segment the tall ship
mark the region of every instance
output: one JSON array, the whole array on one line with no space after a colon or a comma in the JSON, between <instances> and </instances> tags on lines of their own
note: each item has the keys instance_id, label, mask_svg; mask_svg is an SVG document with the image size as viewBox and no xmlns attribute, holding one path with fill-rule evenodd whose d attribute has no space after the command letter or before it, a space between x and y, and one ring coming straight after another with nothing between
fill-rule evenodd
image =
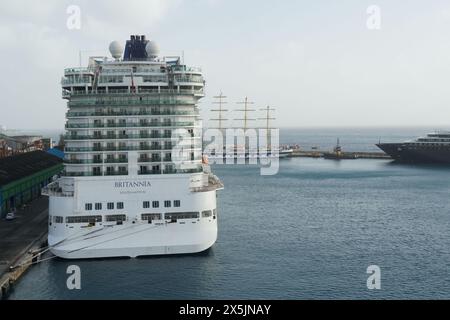
<instances>
[{"instance_id":1,"label":"tall ship","mask_svg":"<svg viewBox=\"0 0 450 320\"><path fill-rule=\"evenodd\" d=\"M206 156L212 160L234 161L237 160L253 160L257 161L263 159L267 160L275 158L284 158L292 155L293 149L288 146L278 147L278 137L272 138L271 131L272 129L270 121L276 119L270 116L270 112L276 110L269 106L259 109L266 113L266 117L257 119L260 120L265 120L265 128L249 127L250 121L255 121L256 119L249 117L249 113L256 110L248 108L255 102L250 102L246 96L243 102L237 102L245 107L234 111L243 112L243 118L235 119L243 122L242 128L234 127L236 128L224 126L224 124L228 119L223 114L229 110L222 107L227 103L223 100L227 97L221 94L212 98L217 99L213 104L218 104L218 108L209 111L218 113L217 118L210 119L210 121L217 121L218 127L212 127L212 129L217 129L222 134L223 138L221 142L221 146L217 146L217 150L222 146L222 152L215 150ZM230 144L226 135L228 129L242 129L242 135L248 129L258 131L256 130L265 129L265 141L259 145L255 146L251 146L245 141L246 137L236 137L241 144L235 142L234 138Z\"/></svg>"},{"instance_id":2,"label":"tall ship","mask_svg":"<svg viewBox=\"0 0 450 320\"><path fill-rule=\"evenodd\" d=\"M218 234L216 194L224 186L202 159L202 125L199 115L198 101L204 96L204 79L200 69L186 66L180 57L159 57L159 46L142 35L132 35L124 47L114 40L109 47L112 58L104 57L90 57L88 67L65 68L62 83L62 97L67 100L64 173L44 189L44 194L49 195L49 222L48 243L51 252L57 256L69 259L120 257L193 253L205 251L215 243Z\"/></svg>"},{"instance_id":3,"label":"tall ship","mask_svg":"<svg viewBox=\"0 0 450 320\"><path fill-rule=\"evenodd\" d=\"M400 143L381 143L377 144L378 147L394 159L400 162L419 163L431 163L450 164L450 132L436 132L434 133L430 133L423 137L420 137L414 140Z\"/></svg>"}]
</instances>

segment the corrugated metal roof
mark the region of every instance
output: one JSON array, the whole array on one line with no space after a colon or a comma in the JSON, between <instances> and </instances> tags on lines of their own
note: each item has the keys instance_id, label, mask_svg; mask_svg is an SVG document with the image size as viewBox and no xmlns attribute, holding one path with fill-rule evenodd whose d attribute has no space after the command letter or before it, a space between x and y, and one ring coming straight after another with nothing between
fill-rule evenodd
<instances>
[{"instance_id":1,"label":"corrugated metal roof","mask_svg":"<svg viewBox=\"0 0 450 320\"><path fill-rule=\"evenodd\" d=\"M46 151L48 152L48 153L57 157L61 159L64 159L64 152L56 148L52 148Z\"/></svg>"},{"instance_id":2,"label":"corrugated metal roof","mask_svg":"<svg viewBox=\"0 0 450 320\"><path fill-rule=\"evenodd\" d=\"M43 151L33 151L0 159L0 186L2 186L17 180L28 176L62 163L62 159Z\"/></svg>"}]
</instances>

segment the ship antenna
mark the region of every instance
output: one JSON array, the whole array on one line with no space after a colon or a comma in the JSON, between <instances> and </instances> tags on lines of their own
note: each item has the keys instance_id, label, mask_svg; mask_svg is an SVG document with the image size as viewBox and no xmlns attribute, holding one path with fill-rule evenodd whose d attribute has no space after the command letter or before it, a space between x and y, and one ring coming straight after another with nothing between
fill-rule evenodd
<instances>
[{"instance_id":1,"label":"ship antenna","mask_svg":"<svg viewBox=\"0 0 450 320\"><path fill-rule=\"evenodd\" d=\"M223 100L226 98L228 98L222 94L222 90L219 95L212 97L217 100L211 103L216 104L218 104L218 109L211 109L212 112L218 112L218 117L210 120L214 121L218 121L218 128L221 132L223 128L223 121L229 120L223 117L223 112L227 112L229 110L227 109L223 109L223 105L227 103L227 102Z\"/></svg>"},{"instance_id":2,"label":"ship antenna","mask_svg":"<svg viewBox=\"0 0 450 320\"><path fill-rule=\"evenodd\" d=\"M233 119L235 120L239 120L244 121L244 133L247 129L247 122L256 120L257 119L248 118L248 113L252 111L256 111L257 110L247 108L249 107L247 106L255 103L253 102L248 101L248 97L245 97L244 101L238 102L236 103L239 104L244 104L244 109L236 109L235 111L245 112L244 113L244 118L240 119Z\"/></svg>"}]
</instances>

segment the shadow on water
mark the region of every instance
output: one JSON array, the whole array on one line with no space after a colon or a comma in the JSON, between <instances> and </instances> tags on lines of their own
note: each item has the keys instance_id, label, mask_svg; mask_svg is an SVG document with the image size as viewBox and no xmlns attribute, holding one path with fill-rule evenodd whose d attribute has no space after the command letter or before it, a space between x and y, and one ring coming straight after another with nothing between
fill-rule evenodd
<instances>
[{"instance_id":1,"label":"shadow on water","mask_svg":"<svg viewBox=\"0 0 450 320\"><path fill-rule=\"evenodd\" d=\"M213 247L211 247L203 251L195 253L177 254L156 255L154 255L138 256L137 259L141 259L145 260L150 259L155 259L174 258L181 259L185 258L198 257L210 257L214 256L214 252Z\"/></svg>"},{"instance_id":2,"label":"shadow on water","mask_svg":"<svg viewBox=\"0 0 450 320\"><path fill-rule=\"evenodd\" d=\"M388 166L386 167L401 168L421 169L432 170L449 170L450 172L450 164L440 163L432 163L426 162L422 163L414 162L407 162L395 160L391 160L393 161L386 162L382 165Z\"/></svg>"}]
</instances>

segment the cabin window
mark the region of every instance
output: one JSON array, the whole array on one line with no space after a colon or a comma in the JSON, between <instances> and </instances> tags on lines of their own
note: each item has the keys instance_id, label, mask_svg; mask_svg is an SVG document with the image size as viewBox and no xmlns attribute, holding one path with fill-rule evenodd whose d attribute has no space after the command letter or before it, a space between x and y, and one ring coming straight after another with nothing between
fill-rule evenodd
<instances>
[{"instance_id":1,"label":"cabin window","mask_svg":"<svg viewBox=\"0 0 450 320\"><path fill-rule=\"evenodd\" d=\"M124 207L124 203L122 202L117 202L117 209L123 209Z\"/></svg>"},{"instance_id":2,"label":"cabin window","mask_svg":"<svg viewBox=\"0 0 450 320\"><path fill-rule=\"evenodd\" d=\"M95 203L95 210L102 210L102 203Z\"/></svg>"},{"instance_id":3,"label":"cabin window","mask_svg":"<svg viewBox=\"0 0 450 320\"><path fill-rule=\"evenodd\" d=\"M159 208L159 201L153 201L152 203L152 207L155 208Z\"/></svg>"},{"instance_id":4,"label":"cabin window","mask_svg":"<svg viewBox=\"0 0 450 320\"><path fill-rule=\"evenodd\" d=\"M64 220L62 216L54 216L53 219L55 223L63 223L63 219Z\"/></svg>"},{"instance_id":5,"label":"cabin window","mask_svg":"<svg viewBox=\"0 0 450 320\"><path fill-rule=\"evenodd\" d=\"M164 200L164 207L169 208L167 207L171 207L171 201L170 200L166 200L165 202Z\"/></svg>"},{"instance_id":6,"label":"cabin window","mask_svg":"<svg viewBox=\"0 0 450 320\"><path fill-rule=\"evenodd\" d=\"M107 205L107 209L109 210L113 210L114 208L114 203L113 202L109 202Z\"/></svg>"},{"instance_id":7,"label":"cabin window","mask_svg":"<svg viewBox=\"0 0 450 320\"><path fill-rule=\"evenodd\" d=\"M85 206L85 210L87 211L91 211L92 209L92 203L86 203Z\"/></svg>"},{"instance_id":8,"label":"cabin window","mask_svg":"<svg viewBox=\"0 0 450 320\"><path fill-rule=\"evenodd\" d=\"M106 216L106 220L107 222L122 221L126 221L126 215L108 215Z\"/></svg>"},{"instance_id":9,"label":"cabin window","mask_svg":"<svg viewBox=\"0 0 450 320\"><path fill-rule=\"evenodd\" d=\"M146 221L151 220L161 220L161 214L159 213L152 213L150 214L143 214L141 215L141 219Z\"/></svg>"},{"instance_id":10,"label":"cabin window","mask_svg":"<svg viewBox=\"0 0 450 320\"><path fill-rule=\"evenodd\" d=\"M143 208L150 208L150 202L148 201L144 201L143 204Z\"/></svg>"},{"instance_id":11,"label":"cabin window","mask_svg":"<svg viewBox=\"0 0 450 320\"><path fill-rule=\"evenodd\" d=\"M202 217L211 217L212 213L212 211L210 210L204 210L206 211L202 211Z\"/></svg>"},{"instance_id":12,"label":"cabin window","mask_svg":"<svg viewBox=\"0 0 450 320\"><path fill-rule=\"evenodd\" d=\"M166 213L165 215L165 219L169 220L186 219L195 219L199 218L199 212L176 212L174 213Z\"/></svg>"},{"instance_id":13,"label":"cabin window","mask_svg":"<svg viewBox=\"0 0 450 320\"><path fill-rule=\"evenodd\" d=\"M102 216L98 215L94 216L70 216L66 217L66 223L88 223L101 222L102 220Z\"/></svg>"},{"instance_id":14,"label":"cabin window","mask_svg":"<svg viewBox=\"0 0 450 320\"><path fill-rule=\"evenodd\" d=\"M180 200L174 200L174 207L180 207L180 204L181 206Z\"/></svg>"}]
</instances>

